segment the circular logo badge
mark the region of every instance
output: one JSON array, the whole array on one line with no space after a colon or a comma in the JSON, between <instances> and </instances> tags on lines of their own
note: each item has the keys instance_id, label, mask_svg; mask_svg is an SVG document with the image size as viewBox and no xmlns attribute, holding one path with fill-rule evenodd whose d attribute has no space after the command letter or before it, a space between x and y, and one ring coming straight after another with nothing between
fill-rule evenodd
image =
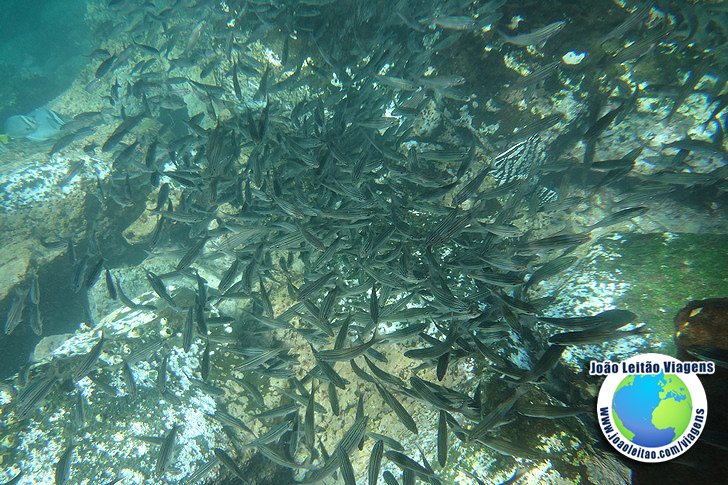
<instances>
[{"instance_id":1,"label":"circular logo badge","mask_svg":"<svg viewBox=\"0 0 728 485\"><path fill-rule=\"evenodd\" d=\"M669 356L651 353L633 357L620 363L610 363L612 369L606 369L607 376L600 389L597 405L598 419L603 433L612 446L625 456L639 461L655 463L667 461L687 451L697 440L704 426L707 415L707 401L704 389L697 374L689 371L689 365Z\"/></svg>"}]
</instances>

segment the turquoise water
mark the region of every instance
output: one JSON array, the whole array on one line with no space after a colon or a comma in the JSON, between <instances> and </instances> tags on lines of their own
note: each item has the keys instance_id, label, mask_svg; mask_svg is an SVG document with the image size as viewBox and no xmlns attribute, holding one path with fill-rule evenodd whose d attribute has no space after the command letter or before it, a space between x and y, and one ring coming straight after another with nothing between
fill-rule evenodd
<instances>
[{"instance_id":1,"label":"turquoise water","mask_svg":"<svg viewBox=\"0 0 728 485\"><path fill-rule=\"evenodd\" d=\"M31 5L21 0L4 0L1 7L0 24L0 69L3 73L3 81L0 85L0 119L15 113L27 113L51 100L68 88L88 61L86 57L93 48L91 27L84 21L86 14L86 1L59 1L39 2Z\"/></svg>"},{"instance_id":2,"label":"turquoise water","mask_svg":"<svg viewBox=\"0 0 728 485\"><path fill-rule=\"evenodd\" d=\"M629 483L637 464L618 460L602 440L592 415L601 379L586 374L589 360L623 359L645 351L675 354L672 316L691 300L724 296L727 286L725 249L728 155L720 137L725 123L723 7L670 1L634 8L606 0L591 2L356 2L349 0L213 2L189 0L3 2L0 19L0 314L5 317L0 343L0 482L18 476L18 483L140 484L205 483L364 483L396 480L405 483L552 483ZM693 480L722 476L721 459L689 471ZM629 399L654 400L655 393L638 392ZM625 425L649 424L644 413ZM720 348L720 335L707 341Z\"/></svg>"}]
</instances>

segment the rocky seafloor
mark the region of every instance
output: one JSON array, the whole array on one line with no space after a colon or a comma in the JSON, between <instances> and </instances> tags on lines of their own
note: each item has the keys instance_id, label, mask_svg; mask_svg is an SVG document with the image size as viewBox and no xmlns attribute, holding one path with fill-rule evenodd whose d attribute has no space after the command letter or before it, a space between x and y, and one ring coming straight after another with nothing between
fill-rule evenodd
<instances>
[{"instance_id":1,"label":"rocky seafloor","mask_svg":"<svg viewBox=\"0 0 728 485\"><path fill-rule=\"evenodd\" d=\"M112 251L105 256L128 296L136 302L156 305L157 310L130 310L108 299L101 281L88 294L93 322L79 310L67 311L64 296L49 296L43 303L45 334L72 333L58 348L36 357L41 365L86 353L103 332L106 342L100 360L101 373L118 395L108 396L86 377L77 384L87 404L83 422L73 418L74 395L57 391L25 421L15 420L10 392L0 393L1 480L25 471L21 484L52 483L57 459L69 441L76 445L70 474L74 483L95 484L121 478L122 483L179 483L213 458L212 449L232 442L221 425L208 417L220 408L236 416L245 416L285 403L276 378L255 379L265 401L262 407L237 380L245 374L228 371L243 359L228 350L235 328L224 323L213 329L210 378L205 386L198 383L203 340L197 337L187 353L182 348L179 314L155 298L136 262L147 256L144 247L156 220L136 207L101 207L95 194L97 180L110 174L111 157L104 154L88 155L81 149L88 140L74 142L60 154L48 157L49 145L23 141L0 153L0 314L8 308L15 288L27 284L29 269L39 273L43 295L52 295L68 284L58 276L68 264L65 251L44 248L39 240L91 237L90 214L101 215L92 230ZM582 373L585 360L618 358L649 350L671 353L672 328L655 313L656 307L668 321L686 299L727 292L726 271L716 270L725 260L715 254L720 236L706 240L706 235L728 233L723 207L715 206L711 213L656 194L641 201L650 211L632 222L611 228L581 256L587 262L563 278L541 284L538 295L545 295L558 286L560 294L550 311L555 315L587 315L615 307L630 307L655 332L646 337L631 337L607 344L567 349L563 357L574 373ZM539 456L516 459L452 440L446 468L436 465L436 411L406 396L401 399L421 431L415 437L377 397L363 401L373 429L397 439L417 459L419 444L444 483L474 483L465 471L478 474L487 484L504 482L516 468L527 470L520 483L628 483L630 470L609 455L598 454L583 444L594 441L585 426L574 417L559 421L528 419L521 429L509 429L507 437L517 439ZM668 113L660 97L641 99L634 113L615 129L608 131L597 148L597 156L615 158L635 147L614 151L627 134L655 147L683 137L685 132L705 136L701 123L709 109L705 95L691 94L679 113L685 131L655 121ZM608 214L623 195L605 189L598 198L585 199L541 220L536 216L522 223L535 233L555 233L554 227L587 227ZM341 414L318 413L316 424L323 447L331 452L349 425L359 396L376 396L376 388L356 378L346 364L336 367L352 384L338 394ZM144 343L165 338L169 393L161 395L156 382L162 351L133 366L138 395L131 397L118 368L121 357ZM502 399L498 378L479 360L467 357L452 367L442 384L471 394L483 376L488 376L485 394ZM87 91L88 71L47 107L68 115L100 109L102 92ZM136 436L161 436L175 424L181 424L176 458L161 479L153 478L159 447ZM574 87L566 81L564 89L525 108L542 115L560 113L566 122L575 116ZM273 339L285 342L298 357L297 377L302 377L315 363L305 339L291 330L273 330ZM213 287L233 260L208 247L199 258L200 273ZM253 483L271 483L278 472L253 450L238 449L238 458L256 477ZM387 370L406 381L417 364L401 355L408 347L406 341L386 347ZM470 112L486 108L488 100L472 98L454 116L480 134L493 133L499 127L473 122ZM174 269L179 255L151 255L142 266L160 275ZM269 289L276 316L293 306L283 284ZM357 477L364 477L373 439L351 457ZM193 286L192 280L178 276L167 280L174 299L191 298L185 287ZM695 173L707 172L724 162L698 155L689 161ZM246 304L227 301L213 308L223 315L240 315ZM635 172L647 175L655 171L649 149L637 161ZM114 128L103 123L89 139L100 145ZM691 283L669 285L648 276L662 271L672 283L682 273ZM572 391L587 396L595 392L595 383L582 380ZM566 125L560 122L541 135L547 145ZM261 421L247 417L246 423L256 435L268 430ZM257 43L254 50L262 60L278 47ZM293 105L302 93L276 94L277 101ZM432 113L424 112L419 123L423 133L432 128ZM21 362L33 347L27 345L14 351ZM328 402L324 385L316 391L316 402ZM154 132L155 122L148 119L139 129ZM646 248L658 261L634 255ZM380 327L381 335L398 328L396 323ZM523 365L528 358L513 354L511 361ZM245 96L250 97L257 87L246 82ZM200 103L192 96L185 99L191 107ZM420 376L435 381L432 369ZM147 207L154 207L154 196L147 195ZM237 431L241 443L251 438ZM15 371L11 377L16 384L20 378ZM383 467L397 474L392 464ZM580 157L579 147L570 155Z\"/></svg>"}]
</instances>

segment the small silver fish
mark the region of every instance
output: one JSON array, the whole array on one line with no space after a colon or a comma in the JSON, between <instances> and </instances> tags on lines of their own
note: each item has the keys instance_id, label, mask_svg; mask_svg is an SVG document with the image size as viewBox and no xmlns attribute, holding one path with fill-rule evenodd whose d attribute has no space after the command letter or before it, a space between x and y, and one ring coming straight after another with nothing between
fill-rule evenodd
<instances>
[{"instance_id":1,"label":"small silver fish","mask_svg":"<svg viewBox=\"0 0 728 485\"><path fill-rule=\"evenodd\" d=\"M519 34L511 36L501 32L500 33L504 43L509 43L523 47L527 46L540 44L544 42L564 28L567 23L564 21L557 21L543 27L532 32L528 33Z\"/></svg>"}]
</instances>

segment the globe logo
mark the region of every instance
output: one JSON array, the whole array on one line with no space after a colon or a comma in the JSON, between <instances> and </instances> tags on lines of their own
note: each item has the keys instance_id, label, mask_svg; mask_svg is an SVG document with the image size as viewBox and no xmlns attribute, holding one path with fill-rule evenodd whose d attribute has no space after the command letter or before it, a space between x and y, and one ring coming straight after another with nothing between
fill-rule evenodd
<instances>
[{"instance_id":1,"label":"globe logo","mask_svg":"<svg viewBox=\"0 0 728 485\"><path fill-rule=\"evenodd\" d=\"M698 374L714 372L714 364L710 362L682 362L670 356L649 353L637 356L618 363L610 362L590 362L591 375L606 375L599 393L597 405L598 420L605 437L616 450L628 457L639 461L656 463L666 461L681 455L697 441L704 427L707 414L707 399Z\"/></svg>"},{"instance_id":2,"label":"globe logo","mask_svg":"<svg viewBox=\"0 0 728 485\"><path fill-rule=\"evenodd\" d=\"M631 375L624 378L616 389L612 402L612 413L617 428L626 439L637 445L648 447L661 447L672 443L684 433L690 423L692 412L692 400L686 385L677 375L661 373L657 375Z\"/></svg>"}]
</instances>

